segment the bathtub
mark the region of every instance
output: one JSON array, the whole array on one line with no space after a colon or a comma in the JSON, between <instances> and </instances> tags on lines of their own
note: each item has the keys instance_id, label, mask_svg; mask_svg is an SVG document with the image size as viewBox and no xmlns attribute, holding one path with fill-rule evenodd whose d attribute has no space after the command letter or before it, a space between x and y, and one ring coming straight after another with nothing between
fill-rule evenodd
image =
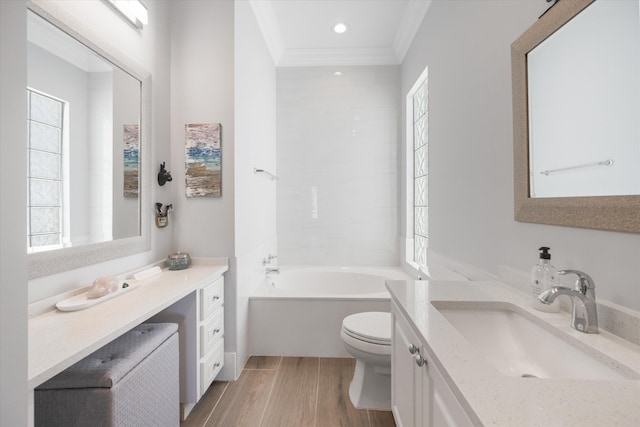
<instances>
[{"instance_id":1,"label":"bathtub","mask_svg":"<svg viewBox=\"0 0 640 427\"><path fill-rule=\"evenodd\" d=\"M406 280L412 278L401 270L394 268L381 268L331 267L282 267L279 274L273 274L265 280L263 287L255 296L272 297L276 296L287 297L326 298L332 299L351 298L389 298L385 285L385 280L390 279Z\"/></svg>"},{"instance_id":2,"label":"bathtub","mask_svg":"<svg viewBox=\"0 0 640 427\"><path fill-rule=\"evenodd\" d=\"M354 313L368 311L390 311L390 297L385 287L385 280L411 280L415 279L398 267L292 267L282 266L279 274L273 274L249 297L249 343L251 355L279 356L350 357L344 349L340 335L343 317ZM430 276L436 280L466 280L461 276L445 269L431 269Z\"/></svg>"}]
</instances>

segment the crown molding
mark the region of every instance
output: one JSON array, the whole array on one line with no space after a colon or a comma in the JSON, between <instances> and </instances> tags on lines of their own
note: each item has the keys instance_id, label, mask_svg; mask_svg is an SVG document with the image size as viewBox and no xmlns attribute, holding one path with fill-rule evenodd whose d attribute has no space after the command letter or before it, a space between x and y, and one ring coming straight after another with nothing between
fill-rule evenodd
<instances>
[{"instance_id":1,"label":"crown molding","mask_svg":"<svg viewBox=\"0 0 640 427\"><path fill-rule=\"evenodd\" d=\"M409 0L406 10L393 42L393 47L383 48L286 49L273 6L272 0L248 0L251 6L276 67L308 66L361 65L394 65L402 62L433 0Z\"/></svg>"},{"instance_id":2,"label":"crown molding","mask_svg":"<svg viewBox=\"0 0 640 427\"><path fill-rule=\"evenodd\" d=\"M407 5L403 18L399 26L394 41L393 48L400 64L403 60L419 28L431 5L432 0L410 0Z\"/></svg>"},{"instance_id":3,"label":"crown molding","mask_svg":"<svg viewBox=\"0 0 640 427\"><path fill-rule=\"evenodd\" d=\"M285 49L280 60L276 65L280 67L305 66L333 66L337 65L344 66L371 65L392 65L399 64L395 51L391 48L339 48L335 49Z\"/></svg>"},{"instance_id":4,"label":"crown molding","mask_svg":"<svg viewBox=\"0 0 640 427\"><path fill-rule=\"evenodd\" d=\"M283 39L278 24L274 9L271 0L250 0L249 2L253 11L268 48L273 60L276 65L279 63L285 49Z\"/></svg>"}]
</instances>

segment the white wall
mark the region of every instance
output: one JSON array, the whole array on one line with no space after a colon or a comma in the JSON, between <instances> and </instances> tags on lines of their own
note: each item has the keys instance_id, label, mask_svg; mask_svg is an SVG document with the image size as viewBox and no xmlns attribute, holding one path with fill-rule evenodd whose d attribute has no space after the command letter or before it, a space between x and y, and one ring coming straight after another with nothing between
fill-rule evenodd
<instances>
[{"instance_id":1,"label":"white wall","mask_svg":"<svg viewBox=\"0 0 640 427\"><path fill-rule=\"evenodd\" d=\"M278 169L279 173L277 208L278 238L280 262L288 264L353 265L395 265L399 264L397 209L398 178L397 163L399 124L399 66L369 66L365 67L340 67L341 76L334 75L337 67L278 68L277 92Z\"/></svg>"},{"instance_id":2,"label":"white wall","mask_svg":"<svg viewBox=\"0 0 640 427\"><path fill-rule=\"evenodd\" d=\"M175 249L187 251L199 256L229 256L231 269L225 276L225 366L220 377L227 379L236 379L249 355L248 336L248 297L253 289L262 282L264 271L261 261L269 253L276 254L275 213L275 183L253 173L254 167L275 171L275 67L248 2L227 0L214 2L186 1L171 4L171 53L171 109L172 136L170 169L174 178L171 184L177 188L174 204ZM188 123L222 123L222 198L186 198L184 192L184 125Z\"/></svg>"},{"instance_id":3,"label":"white wall","mask_svg":"<svg viewBox=\"0 0 640 427\"><path fill-rule=\"evenodd\" d=\"M276 254L275 213L275 184L252 172L254 167L275 171L275 67L248 2L226 0L213 2L183 1L172 4L171 42L172 46L171 115L172 131L171 154L171 170L177 190L174 203L175 248L200 256L229 256L231 269L225 276L225 342L226 364L221 374L226 379L237 379L249 353L247 338L248 298L252 290L262 282L264 271L261 261L269 253ZM188 123L222 123L222 198L185 198L184 191L184 125Z\"/></svg>"},{"instance_id":4,"label":"white wall","mask_svg":"<svg viewBox=\"0 0 640 427\"><path fill-rule=\"evenodd\" d=\"M26 69L26 10L24 1L0 1L0 88L0 183L0 296L0 426L27 426L27 319L26 222L25 208L27 202L26 191L26 138L25 119L26 103L25 90L27 82ZM18 144L14 141L25 141L25 144Z\"/></svg>"},{"instance_id":5,"label":"white wall","mask_svg":"<svg viewBox=\"0 0 640 427\"><path fill-rule=\"evenodd\" d=\"M187 0L171 3L171 163L166 165L173 175L173 181L167 185L175 188L174 212L170 220L174 225L176 249L187 251L200 256L214 256L233 253L233 228L234 186L233 174L234 154L234 84L233 0L209 2ZM222 164L222 197L186 198L184 190L185 165L184 124L211 123L217 122L222 124L221 156ZM157 200L166 204L170 200Z\"/></svg>"},{"instance_id":6,"label":"white wall","mask_svg":"<svg viewBox=\"0 0 640 427\"><path fill-rule=\"evenodd\" d=\"M190 252L194 256L229 256L230 267L225 276L225 306L231 308L225 311L225 353L234 353L237 347L235 309L237 298L234 223L234 161L235 154L234 99L234 5L232 0L207 2L194 0L171 2L171 161L166 164L173 176L173 181L164 186L175 189L175 197L169 200L163 199L156 200L165 204L173 201L174 212L169 219L175 240L173 249ZM222 194L220 198L205 197L197 198L186 198L184 190L185 175L184 126L188 124L218 122L222 125L221 151L222 171Z\"/></svg>"},{"instance_id":7,"label":"white wall","mask_svg":"<svg viewBox=\"0 0 640 427\"><path fill-rule=\"evenodd\" d=\"M250 353L248 338L249 294L264 281L264 269L262 259L277 252L276 223L276 181L272 181L263 174L254 174L253 169L258 167L276 174L276 69L249 2L236 0L235 5L235 146L235 252L237 263L237 298L235 312L237 323L237 377Z\"/></svg>"},{"instance_id":8,"label":"white wall","mask_svg":"<svg viewBox=\"0 0 640 427\"><path fill-rule=\"evenodd\" d=\"M513 158L510 44L536 20L548 5L538 0L508 1L438 1L433 3L402 64L402 93L403 97L425 67L429 66L429 133L430 154L429 211L430 249L438 254L458 260L494 274L501 264L527 272L536 261L538 247L545 245L552 247L553 262L557 267L581 269L593 276L597 286L596 296L636 310L640 310L640 235L514 222L513 217Z\"/></svg>"}]
</instances>

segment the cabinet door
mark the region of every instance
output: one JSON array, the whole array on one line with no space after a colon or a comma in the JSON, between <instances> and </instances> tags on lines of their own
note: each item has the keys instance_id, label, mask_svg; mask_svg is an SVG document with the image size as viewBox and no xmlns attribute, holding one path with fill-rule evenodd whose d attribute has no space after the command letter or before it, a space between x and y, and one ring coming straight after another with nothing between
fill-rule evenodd
<instances>
[{"instance_id":1,"label":"cabinet door","mask_svg":"<svg viewBox=\"0 0 640 427\"><path fill-rule=\"evenodd\" d=\"M407 322L400 314L396 306L392 303L392 410L397 427L473 427L472 422L442 375L427 355L425 344L419 340ZM421 359L421 366L417 363L417 356Z\"/></svg>"},{"instance_id":2,"label":"cabinet door","mask_svg":"<svg viewBox=\"0 0 640 427\"><path fill-rule=\"evenodd\" d=\"M440 427L449 426L449 424L440 423L434 413L434 384L431 376L431 372L434 368L430 362L432 361L427 358L425 350L423 346L420 351L424 361L420 370L421 384L421 389L422 423L419 425L426 427L435 426Z\"/></svg>"},{"instance_id":3,"label":"cabinet door","mask_svg":"<svg viewBox=\"0 0 640 427\"><path fill-rule=\"evenodd\" d=\"M418 396L422 394L420 373L415 362L415 356L411 354L409 350L412 345L419 350L419 344L416 337L400 317L393 313L392 362L392 408L397 427L413 427L419 425L415 422L420 419L421 405L415 405L420 401Z\"/></svg>"},{"instance_id":4,"label":"cabinet door","mask_svg":"<svg viewBox=\"0 0 640 427\"><path fill-rule=\"evenodd\" d=\"M472 427L473 425L460 403L457 399L439 371L433 367L430 371L431 388L432 414L431 425L436 426Z\"/></svg>"}]
</instances>

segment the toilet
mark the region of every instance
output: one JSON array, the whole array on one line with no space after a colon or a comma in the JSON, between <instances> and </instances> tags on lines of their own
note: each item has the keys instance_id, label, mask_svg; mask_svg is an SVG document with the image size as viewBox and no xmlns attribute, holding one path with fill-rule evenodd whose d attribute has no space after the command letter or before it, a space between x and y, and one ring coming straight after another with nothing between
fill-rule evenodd
<instances>
[{"instance_id":1,"label":"toilet","mask_svg":"<svg viewBox=\"0 0 640 427\"><path fill-rule=\"evenodd\" d=\"M362 312L345 317L342 324L341 335L346 351L356 359L354 375L349 388L349 396L355 408L390 411L391 407L391 314L384 312Z\"/></svg>"}]
</instances>

